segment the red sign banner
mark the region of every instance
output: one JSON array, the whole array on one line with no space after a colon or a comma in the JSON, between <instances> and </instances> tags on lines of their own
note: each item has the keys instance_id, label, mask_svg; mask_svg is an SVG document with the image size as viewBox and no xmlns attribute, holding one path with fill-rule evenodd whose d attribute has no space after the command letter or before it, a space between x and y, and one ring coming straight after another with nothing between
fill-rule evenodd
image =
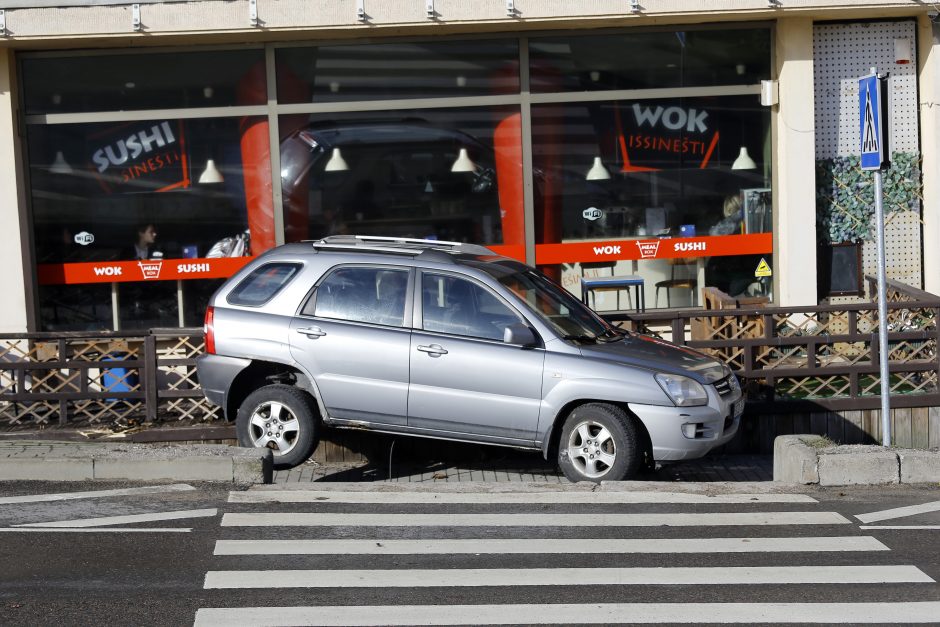
<instances>
[{"instance_id":1,"label":"red sign banner","mask_svg":"<svg viewBox=\"0 0 940 627\"><path fill-rule=\"evenodd\" d=\"M38 281L40 285L76 284L180 280L224 278L231 276L252 260L254 257L234 257L228 258L166 259L154 259L131 261L112 261L54 264L40 264L37 269Z\"/></svg>"},{"instance_id":2,"label":"red sign banner","mask_svg":"<svg viewBox=\"0 0 940 627\"><path fill-rule=\"evenodd\" d=\"M582 262L624 260L659 259L768 254L773 252L773 241L771 232L757 234L696 237L692 238L648 238L590 242L577 242L557 244L542 244L536 246L536 264L541 265Z\"/></svg>"}]
</instances>

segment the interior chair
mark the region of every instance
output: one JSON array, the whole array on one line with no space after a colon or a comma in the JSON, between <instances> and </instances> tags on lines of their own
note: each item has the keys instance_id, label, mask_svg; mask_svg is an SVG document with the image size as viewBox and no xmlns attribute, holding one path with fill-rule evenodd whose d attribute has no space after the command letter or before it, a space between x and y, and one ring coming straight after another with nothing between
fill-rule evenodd
<instances>
[{"instance_id":1,"label":"interior chair","mask_svg":"<svg viewBox=\"0 0 940 627\"><path fill-rule=\"evenodd\" d=\"M658 307L658 303L659 293L661 289L666 289L667 308L671 307L670 289L690 289L692 306L696 306L696 300L697 284L695 259L687 258L673 258L668 260L670 267L670 278L660 281L655 284L655 307ZM677 267L686 269L682 272L686 275L677 277Z\"/></svg>"}]
</instances>

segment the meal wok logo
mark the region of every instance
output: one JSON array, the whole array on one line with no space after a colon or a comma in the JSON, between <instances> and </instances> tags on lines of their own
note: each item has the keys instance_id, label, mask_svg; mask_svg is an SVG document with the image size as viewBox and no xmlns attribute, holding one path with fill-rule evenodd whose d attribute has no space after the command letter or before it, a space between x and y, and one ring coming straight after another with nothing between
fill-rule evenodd
<instances>
[{"instance_id":1,"label":"meal wok logo","mask_svg":"<svg viewBox=\"0 0 940 627\"><path fill-rule=\"evenodd\" d=\"M655 240L653 241L637 241L636 244L638 246L642 259L650 258L654 258L657 256L661 240Z\"/></svg>"},{"instance_id":2,"label":"meal wok logo","mask_svg":"<svg viewBox=\"0 0 940 627\"><path fill-rule=\"evenodd\" d=\"M142 272L144 279L155 279L159 278L163 262L161 261L139 261L138 264Z\"/></svg>"}]
</instances>

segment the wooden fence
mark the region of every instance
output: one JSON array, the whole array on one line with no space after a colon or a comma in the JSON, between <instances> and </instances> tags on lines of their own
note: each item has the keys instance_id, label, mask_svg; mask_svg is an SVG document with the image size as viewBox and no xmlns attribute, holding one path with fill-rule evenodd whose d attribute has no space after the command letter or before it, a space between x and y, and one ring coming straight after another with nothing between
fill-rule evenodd
<instances>
[{"instance_id":1,"label":"wooden fence","mask_svg":"<svg viewBox=\"0 0 940 627\"><path fill-rule=\"evenodd\" d=\"M878 317L875 302L809 307L771 307L755 302L742 303L708 287L702 296L707 309L604 315L608 320L712 354L728 363L741 379L748 393L747 417L737 445L741 450L771 451L774 436L793 433L818 433L849 444L881 440ZM895 445L919 448L940 447L940 388L940 359L937 352L940 298L891 280L888 295L888 348L893 432Z\"/></svg>"},{"instance_id":2,"label":"wooden fence","mask_svg":"<svg viewBox=\"0 0 940 627\"><path fill-rule=\"evenodd\" d=\"M185 420L212 420L220 417L220 411L205 400L196 377L195 358L204 351L202 329L172 329L138 333L46 333L12 334L0 337L0 427L86 425Z\"/></svg>"},{"instance_id":3,"label":"wooden fence","mask_svg":"<svg viewBox=\"0 0 940 627\"><path fill-rule=\"evenodd\" d=\"M880 393L877 307L872 303L792 308L769 307L760 302L734 300L708 287L703 300L709 309L638 313L622 312L604 316L615 323L639 329L714 355L726 361L741 378L749 398L742 432L732 449L769 452L775 435L808 432L825 434L842 443L880 440ZM221 413L203 398L196 376L195 359L204 349L200 329L172 329L138 333L49 333L11 334L0 338L0 428L152 422L214 421ZM896 445L923 448L940 446L940 359L937 352L940 298L893 282L889 294L889 362L893 429Z\"/></svg>"}]
</instances>

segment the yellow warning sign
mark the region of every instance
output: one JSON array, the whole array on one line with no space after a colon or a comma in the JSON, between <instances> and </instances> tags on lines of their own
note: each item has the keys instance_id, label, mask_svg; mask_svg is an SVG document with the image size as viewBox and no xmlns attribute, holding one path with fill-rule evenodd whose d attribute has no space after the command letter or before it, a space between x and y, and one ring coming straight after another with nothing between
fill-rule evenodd
<instances>
[{"instance_id":1,"label":"yellow warning sign","mask_svg":"<svg viewBox=\"0 0 940 627\"><path fill-rule=\"evenodd\" d=\"M760 262L757 267L755 271L754 276L758 278L763 277L772 277L772 269L764 258L761 258Z\"/></svg>"}]
</instances>

